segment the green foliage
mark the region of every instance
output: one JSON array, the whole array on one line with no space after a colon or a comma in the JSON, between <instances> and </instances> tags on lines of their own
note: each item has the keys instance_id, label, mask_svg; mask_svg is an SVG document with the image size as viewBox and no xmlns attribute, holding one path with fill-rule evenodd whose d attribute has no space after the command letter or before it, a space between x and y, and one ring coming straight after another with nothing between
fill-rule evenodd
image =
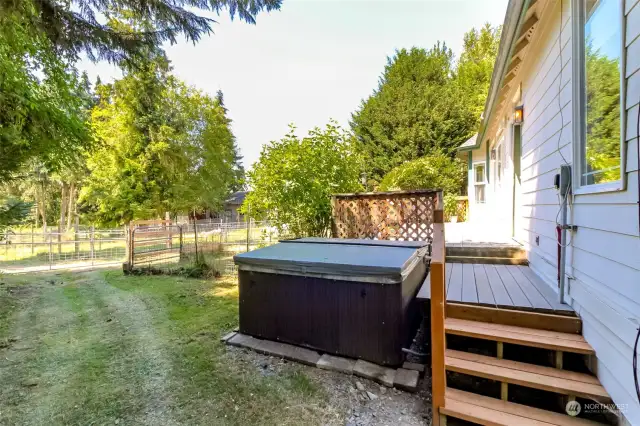
<instances>
[{"instance_id":1,"label":"green foliage","mask_svg":"<svg viewBox=\"0 0 640 426\"><path fill-rule=\"evenodd\" d=\"M234 139L224 107L216 100L193 88L188 87L171 76L165 56L159 55L112 85L106 85L96 88L101 100L92 112L92 127L101 145L86 158L90 174L80 196L84 211L90 213L97 222L107 224L121 224L133 219L163 216L165 211L191 211L195 209L218 208L223 201L235 179L233 161L237 154L234 149Z\"/></svg>"},{"instance_id":2,"label":"green foliage","mask_svg":"<svg viewBox=\"0 0 640 426\"><path fill-rule=\"evenodd\" d=\"M590 183L599 183L617 181L620 177L620 104L620 63L618 58L612 60L588 44L586 55L586 105L587 137L586 156L587 172L604 170L603 173L589 176Z\"/></svg>"},{"instance_id":3,"label":"green foliage","mask_svg":"<svg viewBox=\"0 0 640 426\"><path fill-rule=\"evenodd\" d=\"M21 14L0 10L0 181L8 180L26 164L36 159L52 171L71 162L81 149L87 146L90 140L85 124L83 88L81 81L69 60L56 52L48 39L41 34L28 31L28 19ZM26 7L26 2L8 2Z\"/></svg>"},{"instance_id":4,"label":"green foliage","mask_svg":"<svg viewBox=\"0 0 640 426\"><path fill-rule=\"evenodd\" d=\"M441 153L436 153L435 155L431 155L407 162L400 166L395 168L384 177L378 189L382 191L405 190L432 189L441 189L447 194L458 195L464 181L466 170L462 162L458 158L453 159Z\"/></svg>"},{"instance_id":5,"label":"green foliage","mask_svg":"<svg viewBox=\"0 0 640 426\"><path fill-rule=\"evenodd\" d=\"M392 169L406 162L440 151L450 154L476 131L484 103L499 42L500 31L487 25L479 31L474 29L465 35L464 51L458 65L454 60L451 50L445 45L439 43L429 50L416 48L399 50L388 61L377 88L352 116L351 127L365 156L368 176L377 182Z\"/></svg>"},{"instance_id":6,"label":"green foliage","mask_svg":"<svg viewBox=\"0 0 640 426\"><path fill-rule=\"evenodd\" d=\"M39 0L21 0L19 1L1 1L0 6L0 14L12 14L19 17L26 31L35 34L39 34L50 43L56 52L75 58L81 53L85 53L91 60L107 60L113 63L118 63L124 60L133 62L146 57L146 52L159 47L166 42L176 44L179 35L195 43L204 35L211 33L211 26L215 21L197 13L204 11L213 11L218 13L227 8L232 18L237 14L241 20L255 24L255 17L260 12L280 9L281 0L138 0L85 0L63 1ZM135 31L130 27L113 25L114 16L120 17L124 14L135 21L147 23L143 31ZM103 17L107 20L106 24L101 22Z\"/></svg>"},{"instance_id":7,"label":"green foliage","mask_svg":"<svg viewBox=\"0 0 640 426\"><path fill-rule=\"evenodd\" d=\"M444 209L444 213L447 219L449 219L453 216L457 216L458 210L458 206L457 197L453 194L449 193L449 194L444 195L443 199Z\"/></svg>"},{"instance_id":8,"label":"green foliage","mask_svg":"<svg viewBox=\"0 0 640 426\"><path fill-rule=\"evenodd\" d=\"M330 230L331 216L330 195L337 193L348 193L362 190L359 180L363 165L359 155L355 152L352 137L332 122L323 129L317 128L310 131L307 137L300 139L294 133L295 127L290 125L290 131L281 141L274 141L263 147L259 160L248 174L249 192L242 207L243 211L254 217L269 219L280 232L294 236L327 236Z\"/></svg>"},{"instance_id":9,"label":"green foliage","mask_svg":"<svg viewBox=\"0 0 640 426\"><path fill-rule=\"evenodd\" d=\"M0 200L0 233L4 231L8 227L22 223L29 214L32 204L20 200L18 199L11 198L4 200ZM2 239L2 235L0 235L0 239Z\"/></svg>"}]
</instances>

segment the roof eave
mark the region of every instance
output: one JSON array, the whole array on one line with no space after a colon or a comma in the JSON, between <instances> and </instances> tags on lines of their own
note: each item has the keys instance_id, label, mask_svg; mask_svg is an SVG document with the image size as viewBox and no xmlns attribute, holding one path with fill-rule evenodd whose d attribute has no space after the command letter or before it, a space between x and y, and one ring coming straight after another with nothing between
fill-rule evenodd
<instances>
[{"instance_id":1,"label":"roof eave","mask_svg":"<svg viewBox=\"0 0 640 426\"><path fill-rule=\"evenodd\" d=\"M510 0L505 17L499 50L493 72L488 96L485 104L484 117L475 146L471 147L466 147L462 150L469 150L478 149L485 137L494 112L495 104L497 98L503 81L505 77L508 64L512 56L514 45L517 40L524 18L532 0Z\"/></svg>"}]
</instances>

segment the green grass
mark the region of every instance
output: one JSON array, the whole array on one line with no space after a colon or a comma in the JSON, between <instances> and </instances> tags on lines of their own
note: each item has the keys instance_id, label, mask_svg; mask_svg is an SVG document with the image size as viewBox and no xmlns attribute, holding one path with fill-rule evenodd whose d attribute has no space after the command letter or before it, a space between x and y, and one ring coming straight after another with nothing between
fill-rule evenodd
<instances>
[{"instance_id":1,"label":"green grass","mask_svg":"<svg viewBox=\"0 0 640 426\"><path fill-rule=\"evenodd\" d=\"M288 363L287 368L277 374L263 374L255 356L228 350L218 339L237 325L238 297L236 280L228 276L213 281L161 276L126 276L114 271L72 274L4 276L0 280L0 350L0 424L115 424L221 424L228 425L273 424L344 424L343 416L330 406L323 387L305 374L303 367Z\"/></svg>"}]
</instances>

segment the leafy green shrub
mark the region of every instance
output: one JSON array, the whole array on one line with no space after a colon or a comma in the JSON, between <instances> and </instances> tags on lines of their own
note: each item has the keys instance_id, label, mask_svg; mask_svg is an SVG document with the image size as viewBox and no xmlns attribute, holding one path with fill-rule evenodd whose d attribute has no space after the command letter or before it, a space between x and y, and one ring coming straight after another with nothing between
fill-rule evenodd
<instances>
[{"instance_id":1,"label":"leafy green shrub","mask_svg":"<svg viewBox=\"0 0 640 426\"><path fill-rule=\"evenodd\" d=\"M425 156L415 160L407 162L395 168L385 175L380 184L378 190L382 191L405 190L432 189L442 189L445 194L458 195L462 186L464 181L465 169L461 161L457 158L453 159L445 155L439 153L434 155Z\"/></svg>"},{"instance_id":2,"label":"leafy green shrub","mask_svg":"<svg viewBox=\"0 0 640 426\"><path fill-rule=\"evenodd\" d=\"M449 219L453 216L457 216L458 212L458 206L457 197L452 194L446 194L443 201L444 203L444 209L445 219Z\"/></svg>"},{"instance_id":3,"label":"leafy green shrub","mask_svg":"<svg viewBox=\"0 0 640 426\"><path fill-rule=\"evenodd\" d=\"M243 213L250 214L253 218L267 219L277 228L280 236L285 235L289 237L314 236L327 236L330 230L331 216L330 195L337 193L348 193L363 190L359 180L363 168L360 156L355 152L352 136L338 127L335 123L330 123L324 129L316 128L310 131L307 137L300 139L294 133L295 127L291 126L290 132L280 141L274 141L263 147L259 160L247 174L250 190L241 209Z\"/></svg>"}]
</instances>

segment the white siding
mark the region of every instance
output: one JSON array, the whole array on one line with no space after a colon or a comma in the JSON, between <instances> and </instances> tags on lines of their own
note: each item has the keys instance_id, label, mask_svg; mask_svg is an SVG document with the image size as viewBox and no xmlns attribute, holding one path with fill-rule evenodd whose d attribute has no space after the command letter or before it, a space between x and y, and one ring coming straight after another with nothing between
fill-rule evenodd
<instances>
[{"instance_id":1,"label":"white siding","mask_svg":"<svg viewBox=\"0 0 640 426\"><path fill-rule=\"evenodd\" d=\"M567 250L568 300L583 319L584 336L596 350L598 376L617 404L627 404L625 415L629 424L640 425L640 408L635 393L632 372L632 347L640 318L640 230L638 226L638 204L636 129L640 95L640 0L625 0L626 26L625 40L626 52L626 135L626 189L622 191L574 196L569 220L578 227ZM558 194L553 185L553 179L561 164L573 162L572 97L572 67L576 66L572 56L570 0L562 0L563 16L560 18L560 1L538 2L540 23L514 84L521 82L525 115L522 138L522 204L519 208L523 228L516 230L516 237L528 248L530 265L553 289L557 289L557 258L556 219L559 208ZM495 120L503 118L507 111L497 112ZM486 139L493 140L494 135L486 135ZM478 154L485 155L484 147Z\"/></svg>"}]
</instances>

